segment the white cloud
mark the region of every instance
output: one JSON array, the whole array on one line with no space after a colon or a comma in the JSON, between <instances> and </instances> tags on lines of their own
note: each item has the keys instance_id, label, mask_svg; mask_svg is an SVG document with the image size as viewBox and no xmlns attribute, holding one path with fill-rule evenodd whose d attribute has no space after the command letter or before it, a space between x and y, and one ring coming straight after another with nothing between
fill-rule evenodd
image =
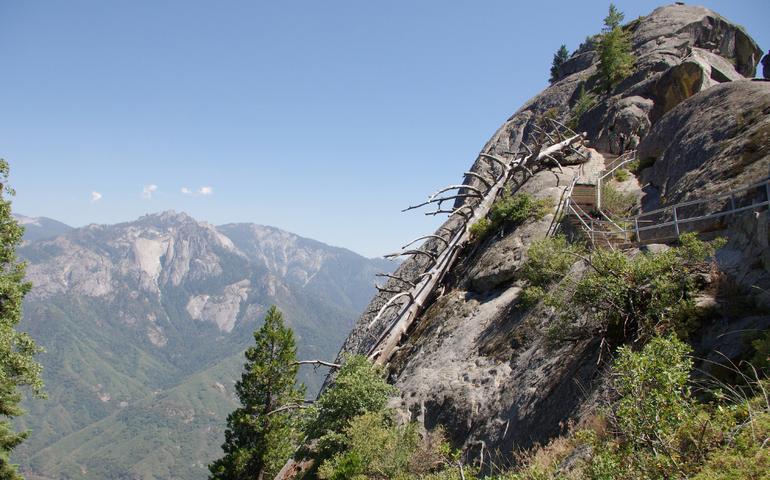
<instances>
[{"instance_id":1,"label":"white cloud","mask_svg":"<svg viewBox=\"0 0 770 480\"><path fill-rule=\"evenodd\" d=\"M194 191L187 187L182 187L180 190L182 194L195 197L202 196L208 196L213 194L213 187L209 186L201 186L198 190Z\"/></svg>"},{"instance_id":2,"label":"white cloud","mask_svg":"<svg viewBox=\"0 0 770 480\"><path fill-rule=\"evenodd\" d=\"M151 199L153 195L157 190L158 186L154 184L144 185L141 195L143 199Z\"/></svg>"},{"instance_id":3,"label":"white cloud","mask_svg":"<svg viewBox=\"0 0 770 480\"><path fill-rule=\"evenodd\" d=\"M98 202L102 198L102 194L96 191L92 191L91 194L91 202L94 203Z\"/></svg>"}]
</instances>

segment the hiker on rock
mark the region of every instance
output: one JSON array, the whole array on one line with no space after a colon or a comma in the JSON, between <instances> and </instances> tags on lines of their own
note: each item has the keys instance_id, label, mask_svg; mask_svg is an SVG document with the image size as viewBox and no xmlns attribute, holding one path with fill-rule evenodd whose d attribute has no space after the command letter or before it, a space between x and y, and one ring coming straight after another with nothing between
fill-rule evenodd
<instances>
[{"instance_id":1,"label":"hiker on rock","mask_svg":"<svg viewBox=\"0 0 770 480\"><path fill-rule=\"evenodd\" d=\"M761 62L761 64L763 68L763 75L764 79L769 80L770 80L770 51L768 51L768 54L764 56L764 57Z\"/></svg>"}]
</instances>

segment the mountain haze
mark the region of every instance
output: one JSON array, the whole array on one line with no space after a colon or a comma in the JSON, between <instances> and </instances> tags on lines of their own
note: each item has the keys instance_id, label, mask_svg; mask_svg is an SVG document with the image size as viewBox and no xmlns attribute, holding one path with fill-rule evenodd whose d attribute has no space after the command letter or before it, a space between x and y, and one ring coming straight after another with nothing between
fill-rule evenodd
<instances>
[{"instance_id":1,"label":"mountain haze","mask_svg":"<svg viewBox=\"0 0 770 480\"><path fill-rule=\"evenodd\" d=\"M331 358L373 291L374 273L389 269L389 262L367 259L345 249L332 247L275 228L249 224L233 224L216 227L171 210L116 225L88 225L51 238L26 242L18 253L28 264L28 279L35 285L26 300L23 326L47 351L41 355L49 400L30 402L23 426L34 432L15 457L31 478L205 478L207 464L219 451L226 414L234 408L233 382L240 375L244 350L253 340L252 335L270 304L276 304L297 334L300 358ZM309 369L301 373L311 392L317 388L320 378Z\"/></svg>"},{"instance_id":2,"label":"mountain haze","mask_svg":"<svg viewBox=\"0 0 770 480\"><path fill-rule=\"evenodd\" d=\"M71 231L73 227L53 219L45 217L30 217L18 214L12 215L24 229L24 233L23 240L27 242L51 238Z\"/></svg>"}]
</instances>

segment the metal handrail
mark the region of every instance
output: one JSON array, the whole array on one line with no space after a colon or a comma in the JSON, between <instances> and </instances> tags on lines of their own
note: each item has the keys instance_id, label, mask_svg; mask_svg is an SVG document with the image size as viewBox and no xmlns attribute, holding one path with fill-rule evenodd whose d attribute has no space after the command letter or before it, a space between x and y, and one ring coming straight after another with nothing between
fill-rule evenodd
<instances>
[{"instance_id":1,"label":"metal handrail","mask_svg":"<svg viewBox=\"0 0 770 480\"><path fill-rule=\"evenodd\" d=\"M617 233L631 233L636 234L637 241L641 241L640 232L650 231L672 226L675 226L677 237L680 233L679 225L726 216L766 206L770 209L770 176L759 182L723 193L705 198L681 202L673 205L669 205L652 211L642 213L633 217L618 220L622 222L633 222L635 228L629 229L620 227L613 221L607 222L599 220L592 220L591 224L611 224L619 229ZM679 208L713 202L725 198L731 198L731 209L692 217L679 218L677 212ZM765 186L765 200L760 202L754 202L750 205L735 207L735 198L736 194ZM643 220L642 218L650 215L668 212L669 210L673 212L673 220L660 222L652 220ZM596 230L581 218L581 222L591 235L610 233L604 231ZM574 205L584 215L588 215L570 198L570 205ZM654 224L640 227L639 222L646 223L655 222ZM578 211L572 208L573 212L580 217Z\"/></svg>"}]
</instances>

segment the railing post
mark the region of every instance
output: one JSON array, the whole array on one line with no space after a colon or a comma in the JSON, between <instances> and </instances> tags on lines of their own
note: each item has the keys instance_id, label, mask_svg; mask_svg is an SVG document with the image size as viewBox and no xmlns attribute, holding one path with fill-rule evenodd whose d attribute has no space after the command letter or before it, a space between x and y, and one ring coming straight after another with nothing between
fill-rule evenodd
<instances>
[{"instance_id":1,"label":"railing post","mask_svg":"<svg viewBox=\"0 0 770 480\"><path fill-rule=\"evenodd\" d=\"M677 212L677 208L676 205L673 209L674 224L677 237L681 236L680 235L680 232L678 222Z\"/></svg>"},{"instance_id":2,"label":"railing post","mask_svg":"<svg viewBox=\"0 0 770 480\"><path fill-rule=\"evenodd\" d=\"M639 242L641 241L640 237L639 226L638 216L634 218L635 224L636 241Z\"/></svg>"},{"instance_id":3,"label":"railing post","mask_svg":"<svg viewBox=\"0 0 770 480\"><path fill-rule=\"evenodd\" d=\"M601 182L602 180L600 176L597 181L596 187L596 208L601 211Z\"/></svg>"}]
</instances>

